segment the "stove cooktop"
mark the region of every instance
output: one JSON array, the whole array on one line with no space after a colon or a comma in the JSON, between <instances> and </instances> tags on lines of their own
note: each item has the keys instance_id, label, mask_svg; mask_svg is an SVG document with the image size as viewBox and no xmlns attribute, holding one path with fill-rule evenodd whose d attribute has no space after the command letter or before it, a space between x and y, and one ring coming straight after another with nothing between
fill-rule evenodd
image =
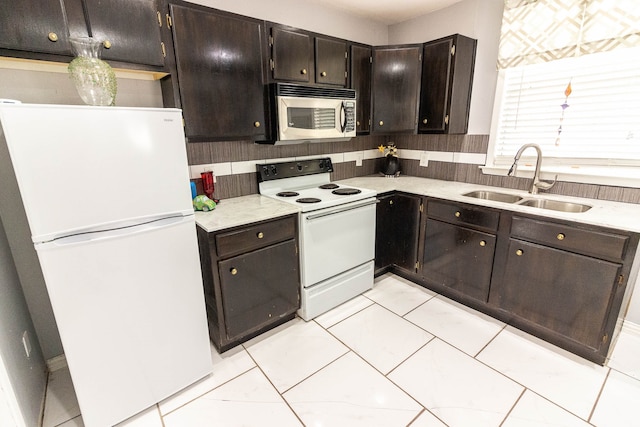
<instances>
[{"instance_id":1,"label":"stove cooktop","mask_svg":"<svg viewBox=\"0 0 640 427\"><path fill-rule=\"evenodd\" d=\"M334 171L330 158L322 158L299 161L258 165L260 194L288 203L296 205L304 212L332 207L376 196L376 191L339 185L330 181L330 172Z\"/></svg>"}]
</instances>

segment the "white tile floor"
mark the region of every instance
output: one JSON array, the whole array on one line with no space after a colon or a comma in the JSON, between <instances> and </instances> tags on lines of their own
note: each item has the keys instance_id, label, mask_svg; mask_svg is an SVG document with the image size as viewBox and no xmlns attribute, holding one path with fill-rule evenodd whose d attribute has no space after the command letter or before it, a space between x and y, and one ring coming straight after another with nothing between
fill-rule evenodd
<instances>
[{"instance_id":1,"label":"white tile floor","mask_svg":"<svg viewBox=\"0 0 640 427\"><path fill-rule=\"evenodd\" d=\"M611 360L605 367L591 363L393 275L384 275L377 279L374 289L309 322L296 319L221 355L212 349L214 372L208 377L123 423L119 427L264 426L365 427L380 426L444 427L471 426L535 427L544 426L640 426L640 335L622 333ZM84 426L68 372L64 369L51 374L48 388L43 427Z\"/></svg>"}]
</instances>

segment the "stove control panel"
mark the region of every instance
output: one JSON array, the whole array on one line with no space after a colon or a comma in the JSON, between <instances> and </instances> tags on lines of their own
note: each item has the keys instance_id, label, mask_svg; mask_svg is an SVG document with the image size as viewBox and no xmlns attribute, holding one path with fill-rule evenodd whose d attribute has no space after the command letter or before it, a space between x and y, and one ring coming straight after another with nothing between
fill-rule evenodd
<instances>
[{"instance_id":1,"label":"stove control panel","mask_svg":"<svg viewBox=\"0 0 640 427\"><path fill-rule=\"evenodd\" d=\"M312 159L289 162L262 164L256 165L258 174L259 182L308 175L333 172L331 158L324 158Z\"/></svg>"}]
</instances>

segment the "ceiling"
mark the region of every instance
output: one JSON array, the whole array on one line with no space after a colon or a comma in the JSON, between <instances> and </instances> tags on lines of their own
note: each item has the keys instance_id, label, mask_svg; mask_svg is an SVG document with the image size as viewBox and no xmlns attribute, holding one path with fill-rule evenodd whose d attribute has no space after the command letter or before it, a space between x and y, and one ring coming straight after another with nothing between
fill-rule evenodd
<instances>
[{"instance_id":1,"label":"ceiling","mask_svg":"<svg viewBox=\"0 0 640 427\"><path fill-rule=\"evenodd\" d=\"M444 8L463 0L305 0L329 7L344 10L354 15L359 16L390 25L405 21Z\"/></svg>"}]
</instances>

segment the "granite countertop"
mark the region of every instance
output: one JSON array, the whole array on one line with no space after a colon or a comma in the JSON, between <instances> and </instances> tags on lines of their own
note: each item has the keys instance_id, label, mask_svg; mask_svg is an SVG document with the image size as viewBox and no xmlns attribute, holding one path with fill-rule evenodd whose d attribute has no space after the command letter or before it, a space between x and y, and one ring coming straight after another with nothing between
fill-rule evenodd
<instances>
[{"instance_id":1,"label":"granite countertop","mask_svg":"<svg viewBox=\"0 0 640 427\"><path fill-rule=\"evenodd\" d=\"M525 191L451 181L447 181L407 176L402 176L395 178L388 178L380 176L364 176L339 181L336 183L375 190L380 194L396 190L421 195L512 211L606 227L635 232L640 232L640 204L625 203L541 193L534 196ZM469 197L461 195L478 190L488 190L502 193L519 195L524 198L542 198L584 204L593 207L587 211L580 213L563 212Z\"/></svg>"},{"instance_id":2,"label":"granite countertop","mask_svg":"<svg viewBox=\"0 0 640 427\"><path fill-rule=\"evenodd\" d=\"M336 182L340 184L371 189L380 194L393 191L401 191L414 194L512 211L600 226L640 233L640 204L635 204L556 195L543 193L533 196L525 191L458 182L406 176L388 178L376 175L346 179ZM298 208L290 204L278 201L258 194L222 200L215 210L208 212L196 212L195 217L197 225L208 232L212 232L233 227L276 218L299 212ZM580 213L563 212L463 196L463 194L479 190L487 190L516 195L523 197L543 198L585 204L593 207L587 211Z\"/></svg>"},{"instance_id":3,"label":"granite countertop","mask_svg":"<svg viewBox=\"0 0 640 427\"><path fill-rule=\"evenodd\" d=\"M195 212L195 218L197 225L206 231L211 232L284 216L291 214L299 213L299 209L293 205L256 194L222 200L213 211L207 212Z\"/></svg>"}]
</instances>

